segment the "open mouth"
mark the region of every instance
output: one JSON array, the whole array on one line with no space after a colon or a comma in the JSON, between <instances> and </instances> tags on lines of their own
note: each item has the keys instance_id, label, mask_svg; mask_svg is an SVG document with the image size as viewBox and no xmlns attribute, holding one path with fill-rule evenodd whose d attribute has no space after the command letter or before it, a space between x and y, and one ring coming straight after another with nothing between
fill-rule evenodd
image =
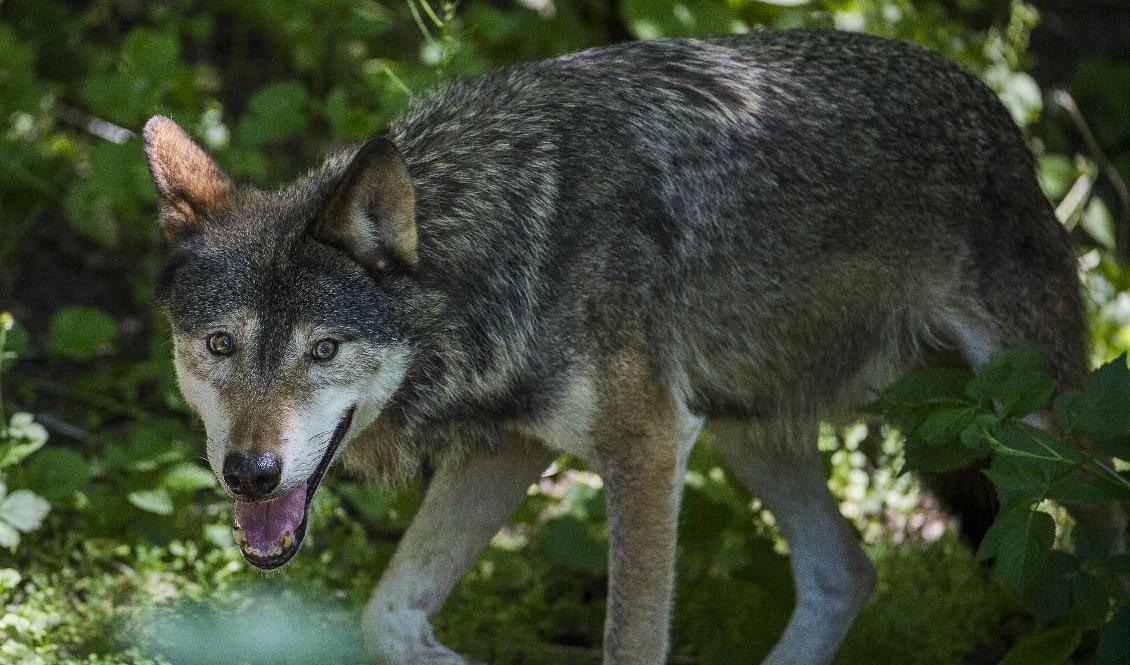
<instances>
[{"instance_id":1,"label":"open mouth","mask_svg":"<svg viewBox=\"0 0 1130 665\"><path fill-rule=\"evenodd\" d=\"M332 438L318 466L305 483L285 494L269 501L257 502L242 502L237 500L235 504L236 525L233 531L234 538L246 560L261 569L271 569L279 567L289 561L297 551L306 533L309 507L336 451L350 426L355 408L351 407L342 418L334 431Z\"/></svg>"}]
</instances>

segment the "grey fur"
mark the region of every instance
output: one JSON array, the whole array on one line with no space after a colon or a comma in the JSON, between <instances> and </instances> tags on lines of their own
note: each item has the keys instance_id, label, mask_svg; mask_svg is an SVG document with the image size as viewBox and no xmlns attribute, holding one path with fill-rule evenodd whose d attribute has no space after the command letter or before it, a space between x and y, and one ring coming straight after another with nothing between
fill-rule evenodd
<instances>
[{"instance_id":1,"label":"grey fur","mask_svg":"<svg viewBox=\"0 0 1130 665\"><path fill-rule=\"evenodd\" d=\"M1022 343L1047 347L1062 387L1078 383L1086 369L1085 328L1073 253L1034 177L1033 159L1004 107L975 77L938 57L909 45L855 34L793 31L704 40L672 40L625 44L512 67L453 85L420 103L388 129L414 184L418 266L393 265L372 277L345 254L313 240L308 228L357 148L332 156L318 169L276 193L242 188L183 244L162 282L162 301L177 331L190 335L227 308L259 311L265 350L249 383L270 391L273 354L298 322L335 326L374 348L401 344L410 350L407 376L378 421L351 441L343 459L349 467L379 477L404 477L428 457L446 465L549 430L567 398L592 394L577 446L604 476L610 495L627 507L646 496L631 490L655 458L657 473L678 483L682 440L702 419L747 423L773 445L809 448L814 442L788 436L848 411L895 374L954 350L976 365L981 350ZM606 663L655 662L665 653L665 630L632 620L646 597L662 611L640 616L666 625L665 579L635 579L633 552L645 536L615 537ZM673 548L674 528L663 516L679 503L676 489L655 505L656 539ZM609 515L617 533L648 533L648 519Z\"/></svg>"}]
</instances>

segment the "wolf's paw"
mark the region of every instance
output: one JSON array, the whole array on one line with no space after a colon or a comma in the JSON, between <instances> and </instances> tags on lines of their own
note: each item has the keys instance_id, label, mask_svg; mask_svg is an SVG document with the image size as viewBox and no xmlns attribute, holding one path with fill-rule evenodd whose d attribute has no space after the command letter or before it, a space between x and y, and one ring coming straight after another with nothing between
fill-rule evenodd
<instances>
[{"instance_id":1,"label":"wolf's paw","mask_svg":"<svg viewBox=\"0 0 1130 665\"><path fill-rule=\"evenodd\" d=\"M424 612L417 610L385 608L378 609L370 606L365 618L365 636L370 653L378 665L484 665L459 655L438 642Z\"/></svg>"}]
</instances>

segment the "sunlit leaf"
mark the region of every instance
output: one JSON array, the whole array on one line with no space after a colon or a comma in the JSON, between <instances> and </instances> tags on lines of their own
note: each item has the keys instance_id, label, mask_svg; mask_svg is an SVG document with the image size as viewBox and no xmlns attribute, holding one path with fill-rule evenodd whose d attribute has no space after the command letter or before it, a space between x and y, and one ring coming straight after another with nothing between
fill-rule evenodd
<instances>
[{"instance_id":1,"label":"sunlit leaf","mask_svg":"<svg viewBox=\"0 0 1130 665\"><path fill-rule=\"evenodd\" d=\"M50 510L50 504L40 496L29 490L24 489L15 491L8 495L0 504L0 518L18 530L25 533L33 531L38 528Z\"/></svg>"},{"instance_id":2,"label":"sunlit leaf","mask_svg":"<svg viewBox=\"0 0 1130 665\"><path fill-rule=\"evenodd\" d=\"M157 488L159 489L133 491L128 494L128 500L135 506L145 511L161 515L168 515L172 513L174 508L171 497L165 488Z\"/></svg>"}]
</instances>

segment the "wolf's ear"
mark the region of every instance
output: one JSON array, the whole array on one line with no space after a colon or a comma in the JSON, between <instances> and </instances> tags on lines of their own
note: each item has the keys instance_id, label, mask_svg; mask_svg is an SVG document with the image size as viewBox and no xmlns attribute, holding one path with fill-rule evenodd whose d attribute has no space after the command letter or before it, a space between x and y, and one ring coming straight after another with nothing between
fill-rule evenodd
<instances>
[{"instance_id":1,"label":"wolf's ear","mask_svg":"<svg viewBox=\"0 0 1130 665\"><path fill-rule=\"evenodd\" d=\"M374 275L387 269L393 260L412 268L418 262L414 189L406 166L395 144L386 137L380 136L369 141L360 148L327 198L311 229L312 236L319 241L344 251Z\"/></svg>"},{"instance_id":2,"label":"wolf's ear","mask_svg":"<svg viewBox=\"0 0 1130 665\"><path fill-rule=\"evenodd\" d=\"M192 234L233 190L233 183L179 125L163 116L155 116L146 123L143 131L145 152L151 175L157 188L161 226L167 238L172 242L177 242Z\"/></svg>"}]
</instances>

